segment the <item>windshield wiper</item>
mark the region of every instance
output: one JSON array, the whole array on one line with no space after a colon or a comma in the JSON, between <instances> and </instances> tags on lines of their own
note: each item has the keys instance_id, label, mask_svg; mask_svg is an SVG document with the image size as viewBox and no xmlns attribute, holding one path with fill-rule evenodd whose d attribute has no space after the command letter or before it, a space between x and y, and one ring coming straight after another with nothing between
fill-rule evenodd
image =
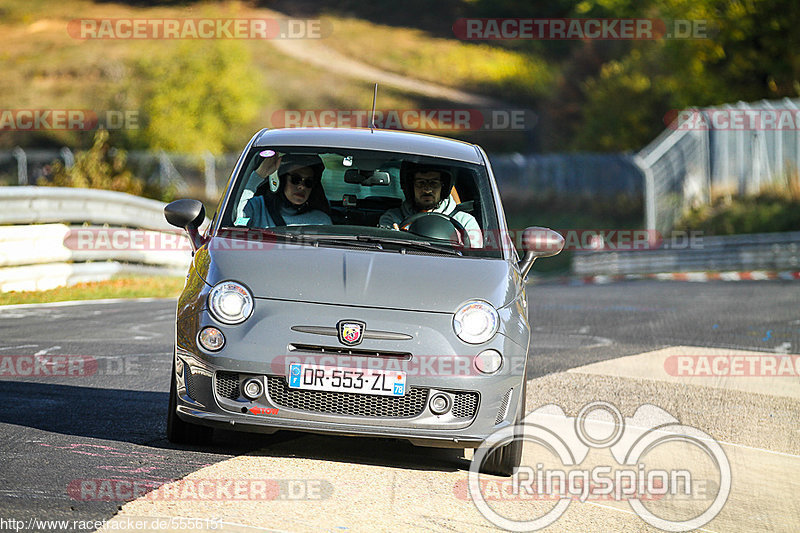
<instances>
[{"instance_id":1,"label":"windshield wiper","mask_svg":"<svg viewBox=\"0 0 800 533\"><path fill-rule=\"evenodd\" d=\"M354 235L337 235L309 234L300 233L298 234L293 234L293 239L303 242L307 242L317 246L321 243L324 244L333 244L349 246L355 246L365 248L380 250L384 249L382 245L378 242L365 241Z\"/></svg>"},{"instance_id":2,"label":"windshield wiper","mask_svg":"<svg viewBox=\"0 0 800 533\"><path fill-rule=\"evenodd\" d=\"M375 243L384 243L413 248L426 251L432 251L448 255L462 256L464 254L461 251L433 244L427 241L420 241L416 240L390 237L381 237L360 235L355 237L360 241Z\"/></svg>"}]
</instances>

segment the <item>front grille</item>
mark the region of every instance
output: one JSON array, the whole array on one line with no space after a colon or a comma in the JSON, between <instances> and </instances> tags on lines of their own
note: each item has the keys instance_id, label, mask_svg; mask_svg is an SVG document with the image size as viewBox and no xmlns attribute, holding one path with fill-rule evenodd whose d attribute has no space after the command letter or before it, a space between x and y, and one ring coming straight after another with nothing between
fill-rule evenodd
<instances>
[{"instance_id":1,"label":"front grille","mask_svg":"<svg viewBox=\"0 0 800 533\"><path fill-rule=\"evenodd\" d=\"M459 418L467 417L472 418L476 413L478 402L478 394L474 392L459 392L454 394L452 413L454 417Z\"/></svg>"},{"instance_id":2,"label":"front grille","mask_svg":"<svg viewBox=\"0 0 800 533\"><path fill-rule=\"evenodd\" d=\"M500 407L495 421L495 425L500 423L506 418L508 410L509 403L513 388L508 390L503 399Z\"/></svg>"},{"instance_id":3,"label":"front grille","mask_svg":"<svg viewBox=\"0 0 800 533\"><path fill-rule=\"evenodd\" d=\"M195 394L196 390L194 380L194 376L190 370L188 365L184 365L184 380L187 394L191 399L196 400L197 398Z\"/></svg>"},{"instance_id":4,"label":"front grille","mask_svg":"<svg viewBox=\"0 0 800 533\"><path fill-rule=\"evenodd\" d=\"M343 355L354 356L375 357L401 359L407 360L411 359L411 353L405 352L395 352L358 349L346 347L333 347L292 343L288 346L290 351L300 351L310 353L332 355Z\"/></svg>"},{"instance_id":5,"label":"front grille","mask_svg":"<svg viewBox=\"0 0 800 533\"><path fill-rule=\"evenodd\" d=\"M239 376L237 373L225 372L220 371L216 373L216 391L219 396L233 400L238 399L240 395L239 384Z\"/></svg>"},{"instance_id":6,"label":"front grille","mask_svg":"<svg viewBox=\"0 0 800 533\"><path fill-rule=\"evenodd\" d=\"M299 390L289 388L284 378L275 376L268 376L268 392L272 401L280 407L313 412L354 416L374 417L410 418L420 415L426 406L429 389L411 387L404 397L381 396L339 392Z\"/></svg>"}]
</instances>

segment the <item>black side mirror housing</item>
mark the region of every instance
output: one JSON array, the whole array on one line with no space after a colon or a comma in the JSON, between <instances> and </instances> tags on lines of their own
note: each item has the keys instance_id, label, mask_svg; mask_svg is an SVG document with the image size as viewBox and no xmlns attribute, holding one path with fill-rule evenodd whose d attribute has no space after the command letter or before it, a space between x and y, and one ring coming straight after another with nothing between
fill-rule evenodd
<instances>
[{"instance_id":1,"label":"black side mirror housing","mask_svg":"<svg viewBox=\"0 0 800 533\"><path fill-rule=\"evenodd\" d=\"M206 242L206 239L200 235L198 229L205 219L205 209L202 203L196 200L190 199L180 199L169 203L164 209L164 214L167 222L174 226L184 229L189 235L193 250L195 251Z\"/></svg>"},{"instance_id":2,"label":"black side mirror housing","mask_svg":"<svg viewBox=\"0 0 800 533\"><path fill-rule=\"evenodd\" d=\"M527 252L524 257L518 264L523 279L527 276L534 262L537 258L554 256L561 252L565 244L565 240L563 236L555 231L548 228L538 227L527 227L523 233L523 246Z\"/></svg>"}]
</instances>

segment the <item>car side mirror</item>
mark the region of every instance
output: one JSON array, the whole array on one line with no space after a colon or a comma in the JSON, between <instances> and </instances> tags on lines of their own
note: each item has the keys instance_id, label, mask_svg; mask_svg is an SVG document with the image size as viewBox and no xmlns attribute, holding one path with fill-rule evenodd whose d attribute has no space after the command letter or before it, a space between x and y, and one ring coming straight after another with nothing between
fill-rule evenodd
<instances>
[{"instance_id":1,"label":"car side mirror","mask_svg":"<svg viewBox=\"0 0 800 533\"><path fill-rule=\"evenodd\" d=\"M164 213L166 220L172 225L186 230L189 235L191 244L194 252L207 241L200 234L198 229L205 219L205 209L202 203L196 200L190 199L180 199L172 202L165 206Z\"/></svg>"},{"instance_id":2,"label":"car side mirror","mask_svg":"<svg viewBox=\"0 0 800 533\"><path fill-rule=\"evenodd\" d=\"M565 244L565 240L563 236L555 231L548 228L536 227L529 227L524 230L522 241L523 246L526 251L524 258L518 264L523 279L527 276L534 262L537 258L554 256L561 252Z\"/></svg>"}]
</instances>

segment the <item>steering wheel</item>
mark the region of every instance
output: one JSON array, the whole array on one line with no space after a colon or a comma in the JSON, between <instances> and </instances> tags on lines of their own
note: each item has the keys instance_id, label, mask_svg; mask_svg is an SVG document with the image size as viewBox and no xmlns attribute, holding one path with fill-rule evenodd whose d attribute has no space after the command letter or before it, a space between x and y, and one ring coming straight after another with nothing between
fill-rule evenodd
<instances>
[{"instance_id":1,"label":"steering wheel","mask_svg":"<svg viewBox=\"0 0 800 533\"><path fill-rule=\"evenodd\" d=\"M469 236L467 230L459 221L452 217L439 212L420 212L410 216L403 220L399 226L401 230L437 240L453 242L453 229L455 229L456 244L465 247L470 247Z\"/></svg>"}]
</instances>

